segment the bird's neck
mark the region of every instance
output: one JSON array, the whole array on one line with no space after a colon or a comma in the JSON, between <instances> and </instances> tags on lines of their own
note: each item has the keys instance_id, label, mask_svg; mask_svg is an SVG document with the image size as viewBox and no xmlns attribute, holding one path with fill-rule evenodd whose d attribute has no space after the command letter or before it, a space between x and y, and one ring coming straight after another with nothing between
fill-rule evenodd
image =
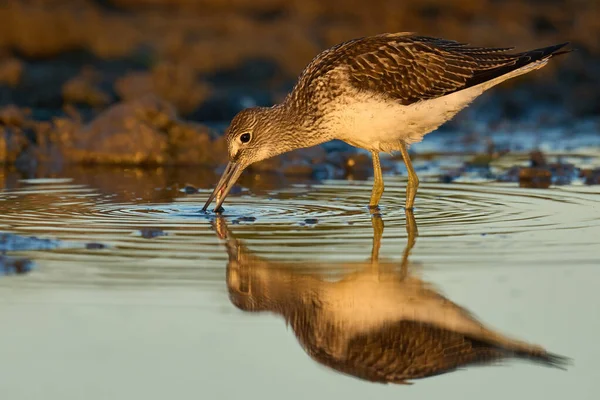
<instances>
[{"instance_id":1,"label":"bird's neck","mask_svg":"<svg viewBox=\"0 0 600 400\"><path fill-rule=\"evenodd\" d=\"M285 151L315 146L333 139L322 128L322 122L320 117L297 107L294 103L286 102L277 105L268 110L272 113L271 119L278 125L277 130L285 139Z\"/></svg>"}]
</instances>

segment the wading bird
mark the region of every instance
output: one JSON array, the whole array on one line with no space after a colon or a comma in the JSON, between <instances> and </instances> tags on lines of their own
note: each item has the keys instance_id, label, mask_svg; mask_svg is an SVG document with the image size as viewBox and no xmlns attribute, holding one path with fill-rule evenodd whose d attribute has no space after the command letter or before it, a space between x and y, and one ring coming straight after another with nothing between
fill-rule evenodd
<instances>
[{"instance_id":1,"label":"wading bird","mask_svg":"<svg viewBox=\"0 0 600 400\"><path fill-rule=\"evenodd\" d=\"M235 116L225 133L228 147L229 163L202 211L217 197L215 211L222 211L221 205L244 169L253 163L296 149L310 147L335 139L369 151L373 158L374 182L369 207L377 208L384 189L379 153L400 151L407 169L406 209L412 209L419 182L410 160L407 148L411 144L421 141L424 136L452 118L486 90L506 80L543 67L554 56L568 52L560 50L566 43L519 53L507 53L514 48L497 48L475 47L454 41L414 35L410 33L393 33L355 39L337 45L317 55L301 74L294 88L281 104L270 107L256 107L243 110Z\"/></svg>"}]
</instances>

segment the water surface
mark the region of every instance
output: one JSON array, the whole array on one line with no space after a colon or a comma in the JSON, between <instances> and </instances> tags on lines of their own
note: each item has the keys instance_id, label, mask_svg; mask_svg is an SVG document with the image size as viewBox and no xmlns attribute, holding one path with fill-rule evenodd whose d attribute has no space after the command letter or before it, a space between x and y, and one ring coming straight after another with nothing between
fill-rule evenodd
<instances>
[{"instance_id":1,"label":"water surface","mask_svg":"<svg viewBox=\"0 0 600 400\"><path fill-rule=\"evenodd\" d=\"M595 398L598 351L597 285L600 275L600 187L573 185L544 189L523 189L511 183L423 183L417 198L413 238L404 211L404 178L388 176L382 206L380 239L367 208L371 181L292 182L269 179L241 181L243 188L226 201L223 221L199 212L216 177L207 171L181 176L164 170L142 171L79 170L44 179L3 176L5 189L0 192L0 232L51 240L51 244L39 250L6 248L8 256L33 260L31 272L0 276L0 395L10 399L57 398L201 398L228 399L237 396L256 398L383 398L443 396L453 398ZM415 381L413 386L373 383L348 373L341 374L317 359L277 308L259 313L259 301L246 308L235 294L240 291L239 254L252 261L243 272L270 282L282 271L296 277L317 277L319 282L351 281L365 272L378 283L410 274L462 309L475 315L486 327L514 339L536 344L572 360L565 370L523 361L507 361L498 366L477 366ZM182 189L188 182L203 186L196 194L186 194ZM237 243L234 269L227 235ZM350 285L350 292L359 296L361 288Z\"/></svg>"}]
</instances>

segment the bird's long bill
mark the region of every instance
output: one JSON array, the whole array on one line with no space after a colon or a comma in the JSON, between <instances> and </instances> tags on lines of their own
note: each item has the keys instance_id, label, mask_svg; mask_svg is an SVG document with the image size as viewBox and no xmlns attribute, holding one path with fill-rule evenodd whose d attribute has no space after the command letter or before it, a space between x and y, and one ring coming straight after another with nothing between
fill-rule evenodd
<instances>
[{"instance_id":1,"label":"bird's long bill","mask_svg":"<svg viewBox=\"0 0 600 400\"><path fill-rule=\"evenodd\" d=\"M241 164L234 162L229 162L219 181L207 201L202 210L205 212L213 200L216 196L217 203L215 208L215 212L219 211L223 202L233 186L243 171Z\"/></svg>"}]
</instances>

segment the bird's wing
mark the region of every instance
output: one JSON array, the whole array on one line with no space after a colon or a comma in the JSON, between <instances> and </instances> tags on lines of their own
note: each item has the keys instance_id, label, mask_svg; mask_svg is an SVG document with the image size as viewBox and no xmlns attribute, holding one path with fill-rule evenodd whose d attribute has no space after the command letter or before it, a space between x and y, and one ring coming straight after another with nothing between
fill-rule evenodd
<instances>
[{"instance_id":1,"label":"bird's wing","mask_svg":"<svg viewBox=\"0 0 600 400\"><path fill-rule=\"evenodd\" d=\"M338 55L334 57L330 54L325 58L341 67L345 67L348 72L347 76L352 86L361 91L371 91L391 97L406 105L419 101L438 97L467 88L505 74L535 61L549 57L565 44L558 45L516 54L506 54L511 48L495 48L473 47L463 43L435 38L402 34L385 34L352 41L341 45L332 51Z\"/></svg>"}]
</instances>

